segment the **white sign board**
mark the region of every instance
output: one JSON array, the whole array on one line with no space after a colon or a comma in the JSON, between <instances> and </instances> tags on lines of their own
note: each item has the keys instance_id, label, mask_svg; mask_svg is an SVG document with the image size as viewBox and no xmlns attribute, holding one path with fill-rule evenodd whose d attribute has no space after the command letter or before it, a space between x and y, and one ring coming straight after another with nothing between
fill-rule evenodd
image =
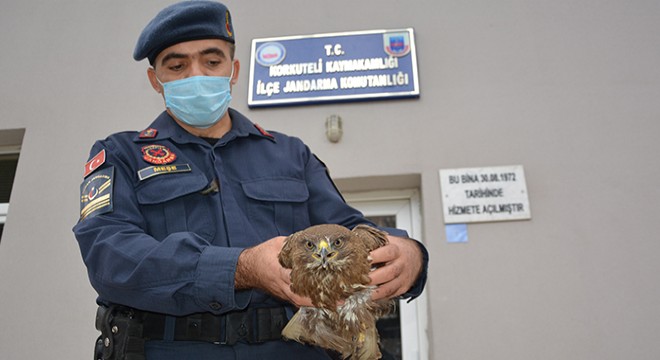
<instances>
[{"instance_id":1,"label":"white sign board","mask_svg":"<svg viewBox=\"0 0 660 360\"><path fill-rule=\"evenodd\" d=\"M445 169L439 170L445 223L457 223L503 221L530 219L531 215L523 167L519 165L513 166L478 168Z\"/></svg>"}]
</instances>

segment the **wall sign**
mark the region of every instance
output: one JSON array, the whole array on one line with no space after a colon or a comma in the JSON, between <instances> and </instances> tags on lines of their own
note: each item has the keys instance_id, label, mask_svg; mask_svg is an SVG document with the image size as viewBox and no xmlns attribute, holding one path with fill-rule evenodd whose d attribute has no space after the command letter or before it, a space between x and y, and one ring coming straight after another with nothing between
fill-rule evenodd
<instances>
[{"instance_id":1,"label":"wall sign","mask_svg":"<svg viewBox=\"0 0 660 360\"><path fill-rule=\"evenodd\" d=\"M419 89L413 28L393 30L380 30L255 39L252 42L251 53L248 107L258 107L376 99L385 98L419 97Z\"/></svg>"},{"instance_id":2,"label":"wall sign","mask_svg":"<svg viewBox=\"0 0 660 360\"><path fill-rule=\"evenodd\" d=\"M459 223L499 221L530 219L531 215L524 173L522 166L504 166L502 167L447 169L440 170L440 179L445 223Z\"/></svg>"}]
</instances>

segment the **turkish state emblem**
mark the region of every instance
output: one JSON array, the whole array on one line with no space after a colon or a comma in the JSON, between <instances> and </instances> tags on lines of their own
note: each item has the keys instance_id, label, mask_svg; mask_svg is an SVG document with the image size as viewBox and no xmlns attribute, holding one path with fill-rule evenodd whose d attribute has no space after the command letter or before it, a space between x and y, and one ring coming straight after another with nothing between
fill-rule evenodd
<instances>
[{"instance_id":1,"label":"turkish state emblem","mask_svg":"<svg viewBox=\"0 0 660 360\"><path fill-rule=\"evenodd\" d=\"M146 162L157 165L162 165L171 163L177 159L176 155L168 148L162 145L153 144L142 147L143 158Z\"/></svg>"}]
</instances>

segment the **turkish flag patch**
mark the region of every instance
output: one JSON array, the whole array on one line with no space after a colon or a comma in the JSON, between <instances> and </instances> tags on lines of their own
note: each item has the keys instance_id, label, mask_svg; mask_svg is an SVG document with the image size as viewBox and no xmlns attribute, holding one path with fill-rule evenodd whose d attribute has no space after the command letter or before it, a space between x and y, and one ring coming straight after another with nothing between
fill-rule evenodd
<instances>
[{"instance_id":1,"label":"turkish flag patch","mask_svg":"<svg viewBox=\"0 0 660 360\"><path fill-rule=\"evenodd\" d=\"M83 178L85 178L93 172L103 164L104 164L106 160L106 156L105 149L103 149L96 155L85 164L84 174Z\"/></svg>"}]
</instances>

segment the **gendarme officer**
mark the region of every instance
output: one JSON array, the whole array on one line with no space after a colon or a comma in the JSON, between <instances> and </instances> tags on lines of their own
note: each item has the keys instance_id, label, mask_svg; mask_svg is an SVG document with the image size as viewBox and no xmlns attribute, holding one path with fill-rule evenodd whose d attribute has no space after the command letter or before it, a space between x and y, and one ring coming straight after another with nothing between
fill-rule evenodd
<instances>
[{"instance_id":1,"label":"gendarme officer","mask_svg":"<svg viewBox=\"0 0 660 360\"><path fill-rule=\"evenodd\" d=\"M146 72L151 85L164 99L166 109L143 131L117 133L95 143L85 168L81 191L80 221L73 227L90 280L98 295L97 327L102 334L97 343L97 359L328 359L328 355L321 349L281 340L281 330L298 306L311 304L309 299L296 296L290 290L289 272L281 267L276 259L286 235L316 224L333 223L350 227L370 221L345 203L328 176L326 168L299 139L262 129L229 106L232 86L237 80L241 64L234 57L235 34L227 7L211 1L185 1L165 8L143 29L133 55L136 60L147 58L151 66ZM388 229L391 244L372 252L373 262L384 265L371 273L372 283L378 286L373 298L401 296L414 297L420 294L425 283L427 255L423 246L396 229Z\"/></svg>"}]
</instances>

